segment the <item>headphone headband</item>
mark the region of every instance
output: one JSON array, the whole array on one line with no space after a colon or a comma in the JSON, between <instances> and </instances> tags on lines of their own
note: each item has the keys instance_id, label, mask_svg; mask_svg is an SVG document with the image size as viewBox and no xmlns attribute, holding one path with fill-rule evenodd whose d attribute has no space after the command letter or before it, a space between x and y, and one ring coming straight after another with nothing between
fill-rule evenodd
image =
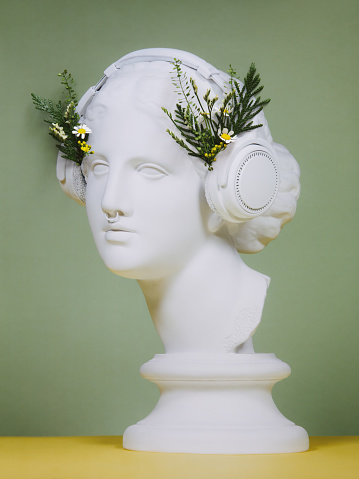
<instances>
[{"instance_id":1,"label":"headphone headband","mask_svg":"<svg viewBox=\"0 0 359 479\"><path fill-rule=\"evenodd\" d=\"M152 48L135 51L122 57L111 65L104 71L104 75L95 86L90 87L80 100L77 109L78 113L82 116L93 97L103 86L111 75L125 66L141 62L147 62L162 61L172 63L176 57L181 60L182 64L198 72L198 74L207 80L212 80L224 91L225 82L229 80L229 75L224 72L217 69L212 65L199 57L191 53L175 49L159 48Z\"/></svg>"}]
</instances>

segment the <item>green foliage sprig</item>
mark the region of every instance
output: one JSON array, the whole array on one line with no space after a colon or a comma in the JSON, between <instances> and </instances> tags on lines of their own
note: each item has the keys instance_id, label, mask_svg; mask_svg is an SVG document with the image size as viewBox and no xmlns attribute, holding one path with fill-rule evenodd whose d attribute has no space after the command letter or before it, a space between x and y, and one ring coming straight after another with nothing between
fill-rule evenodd
<instances>
[{"instance_id":1,"label":"green foliage sprig","mask_svg":"<svg viewBox=\"0 0 359 479\"><path fill-rule=\"evenodd\" d=\"M73 161L80 165L86 155L92 154L91 147L87 142L91 129L84 124L80 124L80 117L76 110L76 107L78 103L76 94L72 86L74 82L71 74L65 70L58 75L61 79L61 83L65 89L65 101L59 101L55 103L51 100L42 98L33 93L31 94L35 108L48 114L48 117L44 121L52 126L49 127L49 134L58 142L57 147L63 154L63 157Z\"/></svg>"},{"instance_id":2,"label":"green foliage sprig","mask_svg":"<svg viewBox=\"0 0 359 479\"><path fill-rule=\"evenodd\" d=\"M202 101L198 94L198 88L193 78L188 79L181 67L182 63L179 59L173 59L174 73L171 79L180 98L177 104L173 115L166 108L161 107L181 134L182 139L168 129L166 130L174 140L192 156L200 158L204 161L209 170L213 169L212 163L216 160L217 154L225 149L229 143L235 141L240 133L258 128L263 124L253 125L253 119L271 99L261 100L259 94L263 88L260 84L260 77L256 70L255 65L252 63L246 76L243 81L243 87L237 80L237 74L231 66L228 72L230 76L229 85L229 91L225 95L220 106L216 107L218 96L211 97L211 91L207 89Z\"/></svg>"}]
</instances>

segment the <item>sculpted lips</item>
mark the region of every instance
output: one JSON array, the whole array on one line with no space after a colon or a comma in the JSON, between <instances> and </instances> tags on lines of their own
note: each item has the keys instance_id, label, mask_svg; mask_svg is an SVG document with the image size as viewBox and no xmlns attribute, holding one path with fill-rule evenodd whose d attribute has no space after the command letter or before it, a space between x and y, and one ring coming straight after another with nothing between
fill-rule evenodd
<instances>
[{"instance_id":1,"label":"sculpted lips","mask_svg":"<svg viewBox=\"0 0 359 479\"><path fill-rule=\"evenodd\" d=\"M105 230L105 239L110 242L115 243L122 243L128 240L130 235L134 234L134 231L126 227L124 227L120 225L109 225Z\"/></svg>"},{"instance_id":2,"label":"sculpted lips","mask_svg":"<svg viewBox=\"0 0 359 479\"><path fill-rule=\"evenodd\" d=\"M108 231L120 231L132 233L135 232L131 229L120 225L113 224L106 227L105 229L106 233Z\"/></svg>"}]
</instances>

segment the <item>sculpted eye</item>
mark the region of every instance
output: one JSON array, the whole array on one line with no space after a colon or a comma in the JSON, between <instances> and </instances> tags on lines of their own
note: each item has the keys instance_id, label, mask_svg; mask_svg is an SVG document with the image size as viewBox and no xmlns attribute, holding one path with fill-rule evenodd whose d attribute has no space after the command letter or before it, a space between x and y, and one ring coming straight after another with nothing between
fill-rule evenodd
<instances>
[{"instance_id":1,"label":"sculpted eye","mask_svg":"<svg viewBox=\"0 0 359 479\"><path fill-rule=\"evenodd\" d=\"M91 165L91 169L95 175L100 175L105 174L108 172L109 166L106 162L97 160L94 160Z\"/></svg>"},{"instance_id":2,"label":"sculpted eye","mask_svg":"<svg viewBox=\"0 0 359 479\"><path fill-rule=\"evenodd\" d=\"M150 163L144 163L137 167L137 172L138 172L145 176L154 178L158 178L169 175L168 174L168 172L160 166L156 164Z\"/></svg>"}]
</instances>

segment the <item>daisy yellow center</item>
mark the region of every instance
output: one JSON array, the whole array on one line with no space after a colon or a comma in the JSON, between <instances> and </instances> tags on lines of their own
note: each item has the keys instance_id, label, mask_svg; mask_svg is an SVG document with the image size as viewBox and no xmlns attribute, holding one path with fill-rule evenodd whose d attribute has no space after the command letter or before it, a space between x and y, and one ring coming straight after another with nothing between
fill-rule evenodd
<instances>
[{"instance_id":1,"label":"daisy yellow center","mask_svg":"<svg viewBox=\"0 0 359 479\"><path fill-rule=\"evenodd\" d=\"M83 128L79 128L78 131L79 134L86 134L86 130Z\"/></svg>"},{"instance_id":2,"label":"daisy yellow center","mask_svg":"<svg viewBox=\"0 0 359 479\"><path fill-rule=\"evenodd\" d=\"M230 140L231 138L231 136L225 133L222 133L221 138L225 140Z\"/></svg>"}]
</instances>

